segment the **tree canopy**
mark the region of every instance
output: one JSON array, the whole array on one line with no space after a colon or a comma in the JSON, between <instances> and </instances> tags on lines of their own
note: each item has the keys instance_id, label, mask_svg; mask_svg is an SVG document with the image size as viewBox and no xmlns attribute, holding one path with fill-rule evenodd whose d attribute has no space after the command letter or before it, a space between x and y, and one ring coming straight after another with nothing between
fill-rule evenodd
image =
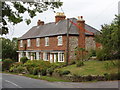
<instances>
[{"instance_id":1,"label":"tree canopy","mask_svg":"<svg viewBox=\"0 0 120 90\"><path fill-rule=\"evenodd\" d=\"M1 35L6 34L9 32L8 22L9 22L14 25L19 23L23 21L24 21L28 24L32 23L31 22L31 20L35 15L36 17L36 14L37 12L42 13L43 11L47 11L49 8L53 9L53 10L55 13L54 9L57 8L61 7L62 6L62 2L58 1L59 2L34 2L35 1L33 0L33 2L24 2L19 1L13 2L8 1L4 2L0 2L0 7L2 7L2 10L0 10L0 13L2 13L2 18L1 16L0 24L2 21L2 27L0 29L0 33ZM24 18L23 14L26 12L28 12L28 13L30 17L25 19Z\"/></svg>"},{"instance_id":2,"label":"tree canopy","mask_svg":"<svg viewBox=\"0 0 120 90\"><path fill-rule=\"evenodd\" d=\"M109 24L106 24L102 25L101 34L101 35L96 36L96 41L102 44L103 48L103 54L106 54L104 56L108 58L108 57L112 59L113 58L119 58L120 60L120 15L115 15L115 19L113 20L111 24L107 25Z\"/></svg>"},{"instance_id":3,"label":"tree canopy","mask_svg":"<svg viewBox=\"0 0 120 90\"><path fill-rule=\"evenodd\" d=\"M15 61L17 61L18 57L18 55L16 51L18 50L18 41L17 43L18 39L16 38L11 39L13 40L2 38L0 38L0 42L2 45L2 52L0 52L0 56L2 56L2 59L7 59L7 58L11 59Z\"/></svg>"}]
</instances>

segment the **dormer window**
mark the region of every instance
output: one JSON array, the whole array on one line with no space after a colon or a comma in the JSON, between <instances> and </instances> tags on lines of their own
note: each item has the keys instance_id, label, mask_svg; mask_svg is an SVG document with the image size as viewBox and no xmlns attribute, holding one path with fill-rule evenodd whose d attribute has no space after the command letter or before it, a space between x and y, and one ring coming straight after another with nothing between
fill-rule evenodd
<instances>
[{"instance_id":1,"label":"dormer window","mask_svg":"<svg viewBox=\"0 0 120 90\"><path fill-rule=\"evenodd\" d=\"M58 41L58 46L64 45L63 44L62 36L59 36L57 37Z\"/></svg>"},{"instance_id":2,"label":"dormer window","mask_svg":"<svg viewBox=\"0 0 120 90\"><path fill-rule=\"evenodd\" d=\"M27 47L30 47L31 45L31 40L29 38L27 41Z\"/></svg>"},{"instance_id":3,"label":"dormer window","mask_svg":"<svg viewBox=\"0 0 120 90\"><path fill-rule=\"evenodd\" d=\"M45 37L45 46L49 46L49 37Z\"/></svg>"},{"instance_id":4,"label":"dormer window","mask_svg":"<svg viewBox=\"0 0 120 90\"><path fill-rule=\"evenodd\" d=\"M36 38L36 46L39 47L40 45L40 38Z\"/></svg>"},{"instance_id":5,"label":"dormer window","mask_svg":"<svg viewBox=\"0 0 120 90\"><path fill-rule=\"evenodd\" d=\"M23 40L20 40L20 47L23 47Z\"/></svg>"}]
</instances>

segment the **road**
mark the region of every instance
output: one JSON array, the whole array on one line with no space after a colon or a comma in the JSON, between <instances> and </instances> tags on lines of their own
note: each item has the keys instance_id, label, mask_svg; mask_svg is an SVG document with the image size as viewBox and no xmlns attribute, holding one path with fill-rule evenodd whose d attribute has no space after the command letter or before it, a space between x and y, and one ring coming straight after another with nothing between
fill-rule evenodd
<instances>
[{"instance_id":1,"label":"road","mask_svg":"<svg viewBox=\"0 0 120 90\"><path fill-rule=\"evenodd\" d=\"M26 77L22 76L7 74L3 74L2 77L2 81L1 79L2 83L2 88L118 88L118 81L108 81L92 82L83 82L79 83L67 82L50 82L43 80L39 80Z\"/></svg>"}]
</instances>

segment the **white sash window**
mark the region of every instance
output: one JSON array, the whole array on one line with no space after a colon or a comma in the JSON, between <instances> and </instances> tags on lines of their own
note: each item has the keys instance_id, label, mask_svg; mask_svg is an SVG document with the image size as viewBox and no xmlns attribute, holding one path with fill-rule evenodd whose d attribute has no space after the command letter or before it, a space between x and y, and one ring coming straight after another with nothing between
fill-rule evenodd
<instances>
[{"instance_id":1,"label":"white sash window","mask_svg":"<svg viewBox=\"0 0 120 90\"><path fill-rule=\"evenodd\" d=\"M58 41L58 46L64 45L63 44L62 36L59 36L57 37Z\"/></svg>"},{"instance_id":2,"label":"white sash window","mask_svg":"<svg viewBox=\"0 0 120 90\"><path fill-rule=\"evenodd\" d=\"M20 40L20 47L23 47L23 40Z\"/></svg>"},{"instance_id":3,"label":"white sash window","mask_svg":"<svg viewBox=\"0 0 120 90\"><path fill-rule=\"evenodd\" d=\"M31 45L31 40L29 38L27 41L27 47L30 47Z\"/></svg>"},{"instance_id":4,"label":"white sash window","mask_svg":"<svg viewBox=\"0 0 120 90\"><path fill-rule=\"evenodd\" d=\"M45 46L49 46L49 37L45 37Z\"/></svg>"},{"instance_id":5,"label":"white sash window","mask_svg":"<svg viewBox=\"0 0 120 90\"><path fill-rule=\"evenodd\" d=\"M39 47L40 45L40 38L36 38L36 46Z\"/></svg>"}]
</instances>

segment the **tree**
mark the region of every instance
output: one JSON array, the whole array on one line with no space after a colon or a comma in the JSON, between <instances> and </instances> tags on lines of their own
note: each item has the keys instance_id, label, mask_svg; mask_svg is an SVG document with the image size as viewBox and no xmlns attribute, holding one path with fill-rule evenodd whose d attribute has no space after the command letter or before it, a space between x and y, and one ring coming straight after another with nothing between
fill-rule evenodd
<instances>
[{"instance_id":1,"label":"tree","mask_svg":"<svg viewBox=\"0 0 120 90\"><path fill-rule=\"evenodd\" d=\"M54 10L56 8L60 8L58 7L62 6L62 2L58 1L59 2L36 2L33 0L33 2L22 2L18 1L14 2L6 1L8 2L1 2L0 0L0 7L2 7L2 10L0 10L0 13L2 13L2 19L0 20L0 24L2 21L2 27L0 29L1 35L6 34L9 32L9 29L7 25L8 25L7 21L14 25L19 23L23 21L24 21L28 24L32 23L31 22L31 20L35 15L36 17L36 14L37 12L42 13L44 11L46 11L50 8ZM25 12L29 12L28 13L30 17L25 19L24 19L23 15Z\"/></svg>"},{"instance_id":2,"label":"tree","mask_svg":"<svg viewBox=\"0 0 120 90\"><path fill-rule=\"evenodd\" d=\"M96 37L96 41L102 44L104 50L101 51L105 54L104 57L108 57L105 59L109 59L107 58L112 59L116 59L116 58L120 59L120 15L116 16L118 15L115 15L115 18L109 26L108 24L102 25L101 34L97 36Z\"/></svg>"},{"instance_id":3,"label":"tree","mask_svg":"<svg viewBox=\"0 0 120 90\"><path fill-rule=\"evenodd\" d=\"M11 59L15 61L17 61L18 57L18 55L16 51L17 51L17 46L18 48L17 43L17 38L13 38L13 40L2 38L0 38L0 42L2 42L2 52L0 52L2 55L2 59L7 59L7 58Z\"/></svg>"}]
</instances>

